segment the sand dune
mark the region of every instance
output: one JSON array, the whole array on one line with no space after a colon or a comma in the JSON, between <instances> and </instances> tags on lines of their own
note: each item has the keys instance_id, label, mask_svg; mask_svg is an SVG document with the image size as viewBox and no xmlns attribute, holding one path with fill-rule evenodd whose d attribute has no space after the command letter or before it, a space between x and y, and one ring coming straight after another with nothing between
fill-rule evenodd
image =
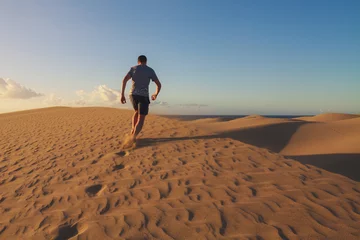
<instances>
[{"instance_id":1,"label":"sand dune","mask_svg":"<svg viewBox=\"0 0 360 240\"><path fill-rule=\"evenodd\" d=\"M321 114L311 117L305 117L295 118L295 119L307 121L316 122L329 122L343 120L355 118L360 118L360 115L350 114L331 113L323 113L325 114Z\"/></svg>"},{"instance_id":2,"label":"sand dune","mask_svg":"<svg viewBox=\"0 0 360 240\"><path fill-rule=\"evenodd\" d=\"M255 116L222 123L209 121L193 123L153 116L147 118L144 132L135 149L127 150L119 148L124 136L130 129L130 111L107 108L53 108L0 115L0 229L0 239L360 239L360 183L343 176L285 157L283 153L297 153L314 154L317 148L313 146L324 141L339 141L339 146L331 145L327 153L352 151L356 155L356 134L352 135L352 129L359 129L357 118L328 123L311 123L299 120L271 119ZM316 135L328 134L325 139L305 136L310 133ZM325 128L331 128L341 133L328 133ZM341 139L352 144L348 149ZM326 146L317 151L325 154Z\"/></svg>"},{"instance_id":3,"label":"sand dune","mask_svg":"<svg viewBox=\"0 0 360 240\"><path fill-rule=\"evenodd\" d=\"M355 115L335 114L339 120L330 121L331 115L322 115L312 117L310 121L305 121L298 119L288 119L257 117L259 116L236 119L232 121L201 124L202 128L215 134L220 137L227 137L259 147L268 149L274 152L279 153L285 156L289 156L302 162L321 167L334 172L338 172L360 182L360 175L357 170L356 166L360 166L360 118ZM322 122L315 122L314 119L321 119Z\"/></svg>"},{"instance_id":4,"label":"sand dune","mask_svg":"<svg viewBox=\"0 0 360 240\"><path fill-rule=\"evenodd\" d=\"M360 118L355 118L357 119L343 120L337 122L315 123L304 124L300 126L298 130L295 132L285 148L280 152L283 154L294 154L298 155L340 153L360 153Z\"/></svg>"}]
</instances>

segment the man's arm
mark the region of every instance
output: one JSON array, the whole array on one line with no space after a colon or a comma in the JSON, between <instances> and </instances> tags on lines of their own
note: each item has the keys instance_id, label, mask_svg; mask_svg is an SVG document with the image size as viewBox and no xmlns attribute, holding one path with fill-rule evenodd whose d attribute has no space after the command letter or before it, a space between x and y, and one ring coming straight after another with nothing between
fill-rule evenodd
<instances>
[{"instance_id":1,"label":"man's arm","mask_svg":"<svg viewBox=\"0 0 360 240\"><path fill-rule=\"evenodd\" d=\"M152 100L156 100L157 97L160 91L162 86L159 80L157 79L154 80L154 81L156 85L156 90L155 94L152 95Z\"/></svg>"},{"instance_id":2,"label":"man's arm","mask_svg":"<svg viewBox=\"0 0 360 240\"><path fill-rule=\"evenodd\" d=\"M121 98L121 103L124 103L122 104L126 103L125 94L125 90L127 82L131 79L131 77L128 73L124 78L122 82Z\"/></svg>"}]
</instances>

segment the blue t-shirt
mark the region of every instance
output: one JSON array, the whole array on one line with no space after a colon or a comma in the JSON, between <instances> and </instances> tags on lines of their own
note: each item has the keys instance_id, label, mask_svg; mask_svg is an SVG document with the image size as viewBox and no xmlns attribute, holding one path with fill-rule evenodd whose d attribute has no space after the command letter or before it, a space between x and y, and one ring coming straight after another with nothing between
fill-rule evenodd
<instances>
[{"instance_id":1,"label":"blue t-shirt","mask_svg":"<svg viewBox=\"0 0 360 240\"><path fill-rule=\"evenodd\" d=\"M132 67L128 73L129 77L130 75L132 79L132 85L129 94L132 95L137 95L142 96L149 97L149 88L150 80L154 81L158 80L158 79L154 70L146 65L138 65L133 67Z\"/></svg>"}]
</instances>

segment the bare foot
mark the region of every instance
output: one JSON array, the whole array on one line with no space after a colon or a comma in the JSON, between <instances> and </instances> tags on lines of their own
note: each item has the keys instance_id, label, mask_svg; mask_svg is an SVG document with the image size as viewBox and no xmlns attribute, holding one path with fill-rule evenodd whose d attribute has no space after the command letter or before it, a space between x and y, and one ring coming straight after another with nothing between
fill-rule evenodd
<instances>
[{"instance_id":1,"label":"bare foot","mask_svg":"<svg viewBox=\"0 0 360 240\"><path fill-rule=\"evenodd\" d=\"M123 140L122 144L122 148L125 149L131 149L136 147L136 139L135 139L133 134L129 135L126 135Z\"/></svg>"}]
</instances>

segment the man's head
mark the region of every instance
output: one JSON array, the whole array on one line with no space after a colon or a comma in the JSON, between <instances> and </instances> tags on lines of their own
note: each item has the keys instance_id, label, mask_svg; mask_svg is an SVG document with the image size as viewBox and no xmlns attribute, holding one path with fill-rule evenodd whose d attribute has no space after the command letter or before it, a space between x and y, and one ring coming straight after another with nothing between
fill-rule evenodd
<instances>
[{"instance_id":1,"label":"man's head","mask_svg":"<svg viewBox=\"0 0 360 240\"><path fill-rule=\"evenodd\" d=\"M138 58L138 63L141 64L146 64L147 63L147 59L146 56L142 55L141 54Z\"/></svg>"}]
</instances>

